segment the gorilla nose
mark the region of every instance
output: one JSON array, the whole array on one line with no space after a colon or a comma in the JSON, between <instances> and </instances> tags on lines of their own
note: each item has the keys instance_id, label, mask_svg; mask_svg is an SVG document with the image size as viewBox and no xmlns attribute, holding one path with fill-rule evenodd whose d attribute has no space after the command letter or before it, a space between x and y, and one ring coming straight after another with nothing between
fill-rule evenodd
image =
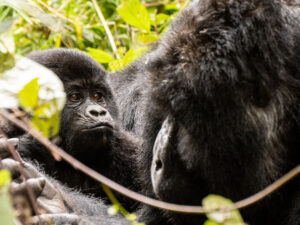
<instances>
[{"instance_id":1,"label":"gorilla nose","mask_svg":"<svg viewBox=\"0 0 300 225\"><path fill-rule=\"evenodd\" d=\"M161 160L160 159L156 159L155 164L155 171L158 172L162 169L163 165Z\"/></svg>"},{"instance_id":2,"label":"gorilla nose","mask_svg":"<svg viewBox=\"0 0 300 225\"><path fill-rule=\"evenodd\" d=\"M86 110L87 115L92 118L96 118L106 116L107 112L108 111L104 108L98 105L91 105L93 106L88 106Z\"/></svg>"}]
</instances>

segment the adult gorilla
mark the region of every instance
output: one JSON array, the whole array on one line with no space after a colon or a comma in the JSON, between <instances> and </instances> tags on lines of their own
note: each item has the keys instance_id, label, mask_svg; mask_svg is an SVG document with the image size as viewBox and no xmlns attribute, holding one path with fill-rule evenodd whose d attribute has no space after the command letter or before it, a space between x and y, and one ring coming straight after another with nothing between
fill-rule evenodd
<instances>
[{"instance_id":1,"label":"adult gorilla","mask_svg":"<svg viewBox=\"0 0 300 225\"><path fill-rule=\"evenodd\" d=\"M111 76L110 82L113 86L118 97L117 105L121 108L122 121L125 128L133 131L144 138L144 144L137 160L144 194L163 200L176 203L200 205L203 197L211 193L219 194L236 201L253 194L270 184L300 163L299 141L300 67L300 25L299 8L296 1L258 0L199 0L192 3L174 22L163 38L147 55L124 70ZM299 192L300 182L298 178L259 203L242 210L243 217L247 223L255 225L278 224L300 225L300 211ZM140 220L149 225L176 224L174 225L200 224L204 217L175 214L143 206L140 212Z\"/></svg>"},{"instance_id":2,"label":"adult gorilla","mask_svg":"<svg viewBox=\"0 0 300 225\"><path fill-rule=\"evenodd\" d=\"M111 83L116 90L125 128L142 136L145 141L139 159L144 194L169 202L200 205L202 198L211 193L222 195L236 201L258 192L300 163L299 139L300 67L300 27L299 6L294 2L289 2L270 0L200 0L192 3L176 20L166 34L153 50L140 60L111 78ZM300 177L259 203L241 211L247 223L258 225L300 224L300 202L295 200L300 196ZM201 224L201 217L177 215L165 212L161 213L144 206L142 210L141 221L145 221L147 225L167 224L171 221L175 224Z\"/></svg>"}]
</instances>

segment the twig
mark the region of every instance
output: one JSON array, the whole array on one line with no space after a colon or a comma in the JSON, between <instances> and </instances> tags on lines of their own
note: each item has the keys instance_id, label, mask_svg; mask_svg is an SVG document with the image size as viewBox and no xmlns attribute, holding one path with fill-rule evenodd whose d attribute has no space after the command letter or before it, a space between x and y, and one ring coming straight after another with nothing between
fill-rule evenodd
<instances>
[{"instance_id":1,"label":"twig","mask_svg":"<svg viewBox=\"0 0 300 225\"><path fill-rule=\"evenodd\" d=\"M116 46L111 32L101 11L101 10L96 1L97 0L92 0L93 3L95 7L97 13L103 25L109 40L110 44L115 55L117 59L120 59L120 56L118 55Z\"/></svg>"},{"instance_id":2,"label":"twig","mask_svg":"<svg viewBox=\"0 0 300 225\"><path fill-rule=\"evenodd\" d=\"M16 160L18 162L18 166L21 176L22 180L25 184L26 190L28 194L30 202L31 202L33 209L35 213L38 217L39 219L38 223L40 224L38 225L43 225L42 221L41 221L39 216L40 214L38 208L38 207L34 193L30 186L28 185L27 180L28 179L25 172L23 166L24 168L23 162L20 156L16 151L13 145L8 140L8 138L5 132L0 128L0 133L4 138L7 144L9 150L15 161Z\"/></svg>"},{"instance_id":3,"label":"twig","mask_svg":"<svg viewBox=\"0 0 300 225\"><path fill-rule=\"evenodd\" d=\"M74 24L74 21L66 17L62 14L57 11L42 1L41 0L37 0L37 2L44 6L45 8L54 14L63 19L73 24Z\"/></svg>"},{"instance_id":4,"label":"twig","mask_svg":"<svg viewBox=\"0 0 300 225\"><path fill-rule=\"evenodd\" d=\"M93 170L74 158L52 143L46 138L41 135L38 131L32 128L28 128L25 123L15 118L15 116L9 113L5 110L1 110L0 113L3 117L12 122L19 127L30 134L48 148L59 155L67 162L75 168L79 170L97 181L102 183L116 191L132 199L151 206L162 209L179 213L198 214L203 214L210 213L213 211L208 211L203 208L204 207L198 206L182 205L170 203L165 202L148 197L130 190L107 178ZM263 199L295 177L300 174L300 164L292 170L276 181L261 191L243 200L234 203L233 207L227 208L220 211L228 211L236 209L240 209L253 204Z\"/></svg>"}]
</instances>

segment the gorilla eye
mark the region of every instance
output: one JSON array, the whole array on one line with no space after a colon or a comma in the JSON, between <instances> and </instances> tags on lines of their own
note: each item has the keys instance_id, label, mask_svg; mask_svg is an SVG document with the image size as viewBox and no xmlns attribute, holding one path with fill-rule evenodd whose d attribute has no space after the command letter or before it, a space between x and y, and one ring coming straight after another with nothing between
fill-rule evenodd
<instances>
[{"instance_id":1,"label":"gorilla eye","mask_svg":"<svg viewBox=\"0 0 300 225\"><path fill-rule=\"evenodd\" d=\"M102 93L98 92L94 92L92 95L92 99L96 101L100 101L104 98L103 97Z\"/></svg>"},{"instance_id":2,"label":"gorilla eye","mask_svg":"<svg viewBox=\"0 0 300 225\"><path fill-rule=\"evenodd\" d=\"M75 102L80 100L81 99L81 95L78 93L73 93L69 95L68 98L70 101Z\"/></svg>"}]
</instances>

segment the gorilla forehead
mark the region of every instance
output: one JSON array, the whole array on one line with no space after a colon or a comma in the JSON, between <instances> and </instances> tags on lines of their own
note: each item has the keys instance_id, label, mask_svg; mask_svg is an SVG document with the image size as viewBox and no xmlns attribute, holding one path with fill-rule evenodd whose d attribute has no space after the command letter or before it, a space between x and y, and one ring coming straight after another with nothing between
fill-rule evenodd
<instances>
[{"instance_id":1,"label":"gorilla forehead","mask_svg":"<svg viewBox=\"0 0 300 225\"><path fill-rule=\"evenodd\" d=\"M95 81L99 81L101 79L105 80L105 71L103 67L97 62L89 56L79 51L75 51L70 49L57 48L53 49L35 52L27 56L31 59L55 72L63 81L71 81L78 78L92 81L93 78Z\"/></svg>"}]
</instances>

